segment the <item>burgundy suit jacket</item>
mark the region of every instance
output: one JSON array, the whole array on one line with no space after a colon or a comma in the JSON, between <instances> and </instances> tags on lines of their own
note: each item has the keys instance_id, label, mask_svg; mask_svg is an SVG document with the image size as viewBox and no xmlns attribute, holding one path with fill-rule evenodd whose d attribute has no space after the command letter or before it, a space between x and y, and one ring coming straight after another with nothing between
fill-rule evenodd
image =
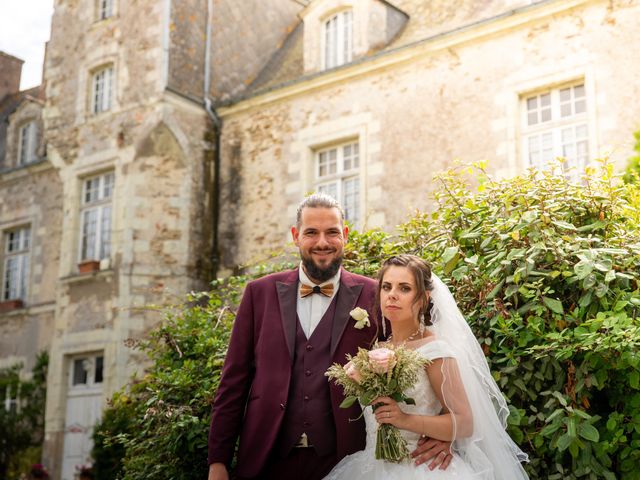
<instances>
[{"instance_id":1,"label":"burgundy suit jacket","mask_svg":"<svg viewBox=\"0 0 640 480\"><path fill-rule=\"evenodd\" d=\"M240 440L237 460L237 474L242 477L252 477L258 475L264 466L275 444L285 412L291 376L297 318L296 307L299 275L297 269L269 275L249 283L246 288L236 317L220 382L214 401L209 436L209 464L219 462L230 465L238 435ZM356 354L358 347L369 348L377 338L380 330L373 310L376 287L374 280L342 270L331 336L331 348L332 362L345 363L346 353ZM344 398L342 388L328 381L336 430L336 453L338 459L365 447L365 429L363 420L348 421L359 417L361 412L357 404L348 409L340 409L339 405ZM370 326L359 329L354 328L355 322L348 313L357 306L369 311Z\"/></svg>"}]
</instances>

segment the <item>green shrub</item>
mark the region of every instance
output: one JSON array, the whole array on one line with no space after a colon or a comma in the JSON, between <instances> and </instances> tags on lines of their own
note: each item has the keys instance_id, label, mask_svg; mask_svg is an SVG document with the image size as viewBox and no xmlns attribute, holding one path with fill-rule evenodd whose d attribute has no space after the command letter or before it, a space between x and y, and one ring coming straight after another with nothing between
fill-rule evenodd
<instances>
[{"instance_id":1,"label":"green shrub","mask_svg":"<svg viewBox=\"0 0 640 480\"><path fill-rule=\"evenodd\" d=\"M637 316L640 305L640 195L638 187L614 179L611 166L604 161L600 170L591 169L580 185L571 183L561 176L532 172L512 179L495 181L485 175L481 164L469 172L450 172L438 178L442 185L436 196L436 207L432 213L416 213L393 236L382 231L352 232L345 254L345 267L351 271L373 276L381 260L392 253L409 252L423 256L450 286L489 360L494 375L510 403L509 433L531 457L526 467L532 479L620 478L624 480L640 479L636 466L640 463L640 321ZM165 320L149 339L137 346L151 358L151 369L114 399L113 408L134 412L122 432L102 430L108 443L124 447L124 479L205 478L207 438L211 402L218 382L234 311L246 277L232 277L206 294L189 295L188 304L165 310ZM478 189L469 187L464 175L481 179Z\"/></svg>"},{"instance_id":2,"label":"green shrub","mask_svg":"<svg viewBox=\"0 0 640 480\"><path fill-rule=\"evenodd\" d=\"M19 478L21 473L28 472L31 465L40 461L42 443L44 439L44 419L48 357L47 352L42 352L37 356L30 380L21 379L20 374L23 366L19 364L0 370L0 398L5 399L7 395L18 400L14 411L7 411L2 404L0 408L0 478L5 479Z\"/></svg>"}]
</instances>

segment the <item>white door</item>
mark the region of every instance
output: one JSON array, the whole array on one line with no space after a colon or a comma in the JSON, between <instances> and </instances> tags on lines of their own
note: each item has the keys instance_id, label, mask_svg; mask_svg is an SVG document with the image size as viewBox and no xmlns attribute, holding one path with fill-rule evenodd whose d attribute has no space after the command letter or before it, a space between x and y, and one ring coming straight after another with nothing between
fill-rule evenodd
<instances>
[{"instance_id":1,"label":"white door","mask_svg":"<svg viewBox=\"0 0 640 480\"><path fill-rule=\"evenodd\" d=\"M66 409L64 439L64 450L61 480L76 480L80 467L92 463L91 455L93 428L101 416L102 406L103 356L99 354L71 357Z\"/></svg>"}]
</instances>

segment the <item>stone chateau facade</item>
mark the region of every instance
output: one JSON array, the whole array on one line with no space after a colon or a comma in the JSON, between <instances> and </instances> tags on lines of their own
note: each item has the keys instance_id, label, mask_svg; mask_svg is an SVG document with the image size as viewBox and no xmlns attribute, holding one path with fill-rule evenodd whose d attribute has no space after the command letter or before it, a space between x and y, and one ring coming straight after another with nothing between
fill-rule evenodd
<instances>
[{"instance_id":1,"label":"stone chateau facade","mask_svg":"<svg viewBox=\"0 0 640 480\"><path fill-rule=\"evenodd\" d=\"M500 176L513 175L564 155L571 176L605 154L621 169L632 152L634 131L640 128L640 66L633 55L640 43L640 4L635 0L510 0L433 2L420 0L56 0L42 86L20 92L21 60L0 51L0 295L0 368L21 362L29 373L40 350L50 354L43 463L60 479L74 479L76 465L89 463L90 433L108 397L144 366L124 340L143 336L159 318L139 307L204 287L213 276L265 258L268 252L285 244L297 202L309 191L325 191L339 198L356 228L381 227L390 230L414 208L428 209L433 175L458 160L488 160L489 170ZM19 401L16 392L2 392L5 406Z\"/></svg>"}]
</instances>

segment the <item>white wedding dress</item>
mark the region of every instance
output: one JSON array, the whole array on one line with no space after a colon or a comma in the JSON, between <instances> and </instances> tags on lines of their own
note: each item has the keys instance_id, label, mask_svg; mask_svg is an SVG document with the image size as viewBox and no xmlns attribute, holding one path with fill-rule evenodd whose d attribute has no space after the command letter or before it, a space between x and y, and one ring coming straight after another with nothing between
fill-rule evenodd
<instances>
[{"instance_id":1,"label":"white wedding dress","mask_svg":"<svg viewBox=\"0 0 640 480\"><path fill-rule=\"evenodd\" d=\"M375 459L375 449L378 424L370 406L364 410L367 434L365 449L344 458L328 475L324 480L355 480L359 479L374 480L449 480L453 479L474 480L484 480L493 479L491 472L479 471L467 464L461 456L455 453L451 462L446 470L435 469L431 471L428 467L429 461L416 467L411 459L398 464ZM441 411L441 405L432 387L425 371L423 370L416 385L406 392L407 396L415 400L416 405L399 404L405 413L425 415L438 415ZM420 346L415 350L430 360L452 356L447 343L436 339ZM420 435L406 430L401 430L402 435L406 441L410 452L416 448ZM469 401L474 402L470 397Z\"/></svg>"}]
</instances>

